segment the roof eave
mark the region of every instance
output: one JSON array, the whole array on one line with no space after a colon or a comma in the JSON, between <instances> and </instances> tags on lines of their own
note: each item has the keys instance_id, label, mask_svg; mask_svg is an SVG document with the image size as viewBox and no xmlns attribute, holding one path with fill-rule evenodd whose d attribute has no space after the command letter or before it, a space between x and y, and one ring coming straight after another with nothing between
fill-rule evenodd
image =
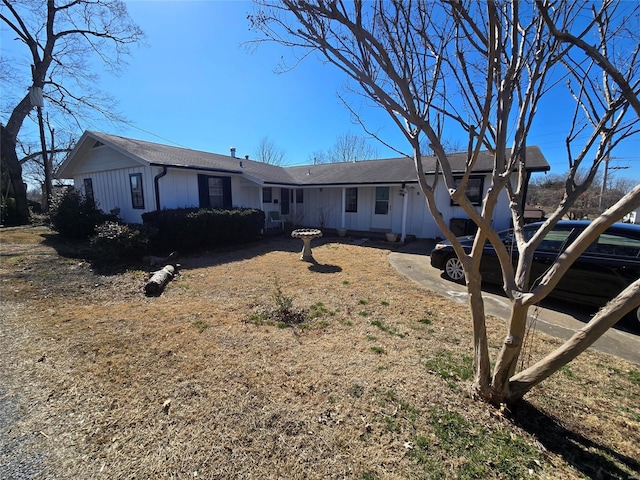
<instances>
[{"instance_id":1,"label":"roof eave","mask_svg":"<svg viewBox=\"0 0 640 480\"><path fill-rule=\"evenodd\" d=\"M165 163L154 162L150 162L149 165L156 167L164 167L177 169L190 170L200 170L210 172L223 173L244 174L243 170L233 170L215 167L196 166Z\"/></svg>"}]
</instances>

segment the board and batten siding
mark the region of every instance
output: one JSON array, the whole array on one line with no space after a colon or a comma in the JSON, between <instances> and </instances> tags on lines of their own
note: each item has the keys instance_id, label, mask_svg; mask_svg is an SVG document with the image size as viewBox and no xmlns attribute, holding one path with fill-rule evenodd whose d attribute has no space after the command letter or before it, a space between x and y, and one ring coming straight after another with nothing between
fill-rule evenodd
<instances>
[{"instance_id":1,"label":"board and batten siding","mask_svg":"<svg viewBox=\"0 0 640 480\"><path fill-rule=\"evenodd\" d=\"M82 174L76 174L73 179L76 190L84 192L84 179L91 178L94 196L98 208L107 213L119 208L119 217L130 223L142 223L141 215L145 212L155 210L155 201L153 191L153 178L148 167L137 167L98 172L89 172ZM144 203L144 209L133 209L130 184L130 174L141 173Z\"/></svg>"},{"instance_id":2,"label":"board and batten siding","mask_svg":"<svg viewBox=\"0 0 640 480\"><path fill-rule=\"evenodd\" d=\"M158 187L160 194L160 209L169 209L189 207L197 207L199 203L197 173L192 171L168 169L167 174L158 180ZM154 168L154 176L160 174L162 170L161 168ZM156 208L154 203L153 209Z\"/></svg>"},{"instance_id":3,"label":"board and batten siding","mask_svg":"<svg viewBox=\"0 0 640 480\"><path fill-rule=\"evenodd\" d=\"M460 206L452 205L449 194L442 180L438 185L435 193L436 203L445 221L449 225L452 218L468 218L468 216ZM492 222L492 227L498 231L510 228L510 218L509 200L506 191L502 191L499 196L494 211L494 218ZM490 175L485 175L483 185L482 198L483 200L489 187L491 180ZM434 224L435 234L425 238L443 237L442 233ZM477 205L476 210L480 213L483 205Z\"/></svg>"},{"instance_id":4,"label":"board and batten siding","mask_svg":"<svg viewBox=\"0 0 640 480\"><path fill-rule=\"evenodd\" d=\"M251 189L247 187L246 182L239 175L227 175L223 173L191 170L182 170L169 168L166 174L158 179L158 187L160 194L160 209L199 207L199 197L198 174L216 177L226 177L231 179L231 191L232 207L237 208L260 208L259 195L259 189L257 185ZM153 178L162 172L161 168L152 168ZM156 209L154 204L152 210Z\"/></svg>"}]
</instances>

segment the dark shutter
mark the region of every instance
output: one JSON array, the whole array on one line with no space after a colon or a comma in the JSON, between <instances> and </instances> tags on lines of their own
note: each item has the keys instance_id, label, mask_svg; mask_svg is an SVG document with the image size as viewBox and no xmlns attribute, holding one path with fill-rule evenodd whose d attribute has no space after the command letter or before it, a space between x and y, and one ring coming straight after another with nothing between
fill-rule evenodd
<instances>
[{"instance_id":1,"label":"dark shutter","mask_svg":"<svg viewBox=\"0 0 640 480\"><path fill-rule=\"evenodd\" d=\"M280 213L284 215L288 215L289 213L290 197L290 190L286 188L281 188L280 212Z\"/></svg>"},{"instance_id":2,"label":"dark shutter","mask_svg":"<svg viewBox=\"0 0 640 480\"><path fill-rule=\"evenodd\" d=\"M231 181L230 177L222 177L223 197L223 208L228 209L232 209L232 202Z\"/></svg>"},{"instance_id":3,"label":"dark shutter","mask_svg":"<svg viewBox=\"0 0 640 480\"><path fill-rule=\"evenodd\" d=\"M199 204L199 208L210 208L210 202L208 182L208 176L206 175L198 174L198 182Z\"/></svg>"}]
</instances>

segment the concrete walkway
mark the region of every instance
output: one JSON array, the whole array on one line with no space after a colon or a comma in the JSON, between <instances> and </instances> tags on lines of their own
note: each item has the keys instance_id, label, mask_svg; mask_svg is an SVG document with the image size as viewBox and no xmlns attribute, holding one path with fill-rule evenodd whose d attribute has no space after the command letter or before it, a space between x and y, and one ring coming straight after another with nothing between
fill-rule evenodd
<instances>
[{"instance_id":1,"label":"concrete walkway","mask_svg":"<svg viewBox=\"0 0 640 480\"><path fill-rule=\"evenodd\" d=\"M442 272L430 266L429 255L435 243L433 240L416 240L389 254L390 264L408 278L424 287L467 305L466 287L442 278ZM566 340L589 320L589 311L573 306L569 306L564 302L555 302L550 300L539 307L530 309L530 317L536 330ZM640 364L640 335L616 329L610 329L590 348ZM505 296L497 290L483 292L487 314L506 320L509 316L509 305Z\"/></svg>"}]
</instances>

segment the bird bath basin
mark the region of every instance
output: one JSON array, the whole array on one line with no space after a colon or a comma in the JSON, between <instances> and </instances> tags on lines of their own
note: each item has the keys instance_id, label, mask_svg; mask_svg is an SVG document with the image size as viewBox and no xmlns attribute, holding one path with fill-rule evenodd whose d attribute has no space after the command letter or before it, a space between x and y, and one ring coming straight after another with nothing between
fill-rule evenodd
<instances>
[{"instance_id":1,"label":"bird bath basin","mask_svg":"<svg viewBox=\"0 0 640 480\"><path fill-rule=\"evenodd\" d=\"M317 229L297 229L292 231L291 236L294 238L300 238L303 242L303 247L301 255L301 260L306 261L313 261L312 253L311 248L311 240L322 237L322 232Z\"/></svg>"}]
</instances>

